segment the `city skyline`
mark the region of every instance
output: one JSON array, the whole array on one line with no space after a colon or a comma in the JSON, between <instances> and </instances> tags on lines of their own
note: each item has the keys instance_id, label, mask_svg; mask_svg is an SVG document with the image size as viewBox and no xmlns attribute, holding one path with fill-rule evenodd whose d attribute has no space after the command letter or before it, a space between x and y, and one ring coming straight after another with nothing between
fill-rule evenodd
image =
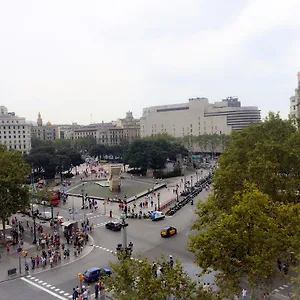
<instances>
[{"instance_id":1,"label":"city skyline","mask_svg":"<svg viewBox=\"0 0 300 300\"><path fill-rule=\"evenodd\" d=\"M115 120L132 110L135 118L140 118L144 107L182 103L193 97L207 97L212 103L228 96L238 96L244 106L258 106L264 118L269 111L280 112L283 118L289 114L289 98L294 95L300 63L298 52L300 43L295 37L300 33L300 21L298 17L300 2L295 0L280 2L242 0L238 2L231 0L225 2L215 1L152 1L148 3L132 0L127 2L103 3L91 0L83 5L78 1L52 1L48 3L29 1L18 1L18 10L14 9L16 3L6 2L0 3L0 36L2 43L0 61L0 91L1 103L28 120L35 121L37 113L41 112L45 123L49 121L53 124L89 123Z\"/></svg>"}]
</instances>

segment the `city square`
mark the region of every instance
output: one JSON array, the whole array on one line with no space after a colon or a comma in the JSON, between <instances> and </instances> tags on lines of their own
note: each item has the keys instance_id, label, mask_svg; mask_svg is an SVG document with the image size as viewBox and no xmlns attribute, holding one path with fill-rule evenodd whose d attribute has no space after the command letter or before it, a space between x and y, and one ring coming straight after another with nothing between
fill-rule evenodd
<instances>
[{"instance_id":1,"label":"city square","mask_svg":"<svg viewBox=\"0 0 300 300\"><path fill-rule=\"evenodd\" d=\"M0 7L0 33L1 45L0 66L0 283L0 300L300 300L300 41L296 38L300 33L300 0L154 1L44 1L30 0L26 1L2 1Z\"/></svg>"}]
</instances>

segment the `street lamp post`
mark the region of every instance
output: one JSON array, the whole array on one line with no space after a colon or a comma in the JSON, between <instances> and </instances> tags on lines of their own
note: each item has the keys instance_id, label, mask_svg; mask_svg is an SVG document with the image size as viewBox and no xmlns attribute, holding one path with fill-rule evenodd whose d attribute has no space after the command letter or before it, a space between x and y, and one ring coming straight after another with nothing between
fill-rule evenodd
<instances>
[{"instance_id":1,"label":"street lamp post","mask_svg":"<svg viewBox=\"0 0 300 300\"><path fill-rule=\"evenodd\" d=\"M82 188L82 204L84 216L83 219L83 223L85 224L86 217L85 206L85 194L84 196L85 190L85 183L83 183Z\"/></svg>"},{"instance_id":2,"label":"street lamp post","mask_svg":"<svg viewBox=\"0 0 300 300\"><path fill-rule=\"evenodd\" d=\"M33 240L33 244L35 244L37 243L36 232L36 218L33 208L33 200L34 184L34 172L33 167L32 165L31 176L31 209L33 210L31 210L33 221L33 233L34 235Z\"/></svg>"},{"instance_id":3,"label":"street lamp post","mask_svg":"<svg viewBox=\"0 0 300 300\"><path fill-rule=\"evenodd\" d=\"M158 211L160 211L160 193L157 194L158 206Z\"/></svg>"},{"instance_id":4,"label":"street lamp post","mask_svg":"<svg viewBox=\"0 0 300 300\"><path fill-rule=\"evenodd\" d=\"M198 172L196 170L196 175L197 183L199 181L198 176Z\"/></svg>"},{"instance_id":5,"label":"street lamp post","mask_svg":"<svg viewBox=\"0 0 300 300\"><path fill-rule=\"evenodd\" d=\"M72 219L75 220L75 215L74 217L75 211L74 200L74 196L72 196Z\"/></svg>"},{"instance_id":6,"label":"street lamp post","mask_svg":"<svg viewBox=\"0 0 300 300\"><path fill-rule=\"evenodd\" d=\"M54 218L53 213L53 204L51 204L51 220L53 221Z\"/></svg>"},{"instance_id":7,"label":"street lamp post","mask_svg":"<svg viewBox=\"0 0 300 300\"><path fill-rule=\"evenodd\" d=\"M192 191L193 183L193 176L191 176L191 187L190 185L191 189Z\"/></svg>"},{"instance_id":8,"label":"street lamp post","mask_svg":"<svg viewBox=\"0 0 300 300\"><path fill-rule=\"evenodd\" d=\"M176 200L178 203L179 199L178 188L179 188L178 184L176 184Z\"/></svg>"},{"instance_id":9,"label":"street lamp post","mask_svg":"<svg viewBox=\"0 0 300 300\"><path fill-rule=\"evenodd\" d=\"M120 217L122 221L122 227L123 229L122 234L123 246L123 250L126 251L127 247L127 233L126 228L128 225L126 222L126 216L124 212L123 211Z\"/></svg>"},{"instance_id":10,"label":"street lamp post","mask_svg":"<svg viewBox=\"0 0 300 300\"><path fill-rule=\"evenodd\" d=\"M33 215L33 233L34 235L33 244L36 244L37 243L36 230L36 217L37 216ZM32 212L33 214L33 209Z\"/></svg>"}]
</instances>

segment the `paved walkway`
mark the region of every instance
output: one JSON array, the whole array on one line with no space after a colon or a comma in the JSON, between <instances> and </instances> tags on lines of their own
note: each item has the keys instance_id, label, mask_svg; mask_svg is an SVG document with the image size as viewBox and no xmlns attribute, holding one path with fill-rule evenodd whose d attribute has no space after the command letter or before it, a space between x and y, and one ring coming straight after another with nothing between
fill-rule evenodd
<instances>
[{"instance_id":1,"label":"paved walkway","mask_svg":"<svg viewBox=\"0 0 300 300\"><path fill-rule=\"evenodd\" d=\"M183 176L168 179L173 181L169 182L166 187L159 190L150 195L153 201L153 205L151 208L151 201L148 200L148 207L142 207L142 212L144 213L155 210L155 207L158 208L158 192L159 194L160 206L161 206L172 199L176 199L177 195L176 194L176 187L178 184L178 194L180 198L180 194L184 189L184 180L189 181L192 175L193 183L197 182L196 173L190 174L188 179ZM112 210L113 217L118 218L120 217L122 211L119 207L119 203L111 202L105 205L105 209L103 203L104 202L100 201L99 206L99 212L109 216L110 210ZM134 204L135 203L136 205L135 213L138 213L140 209L140 203L145 201L146 197L137 199L134 203L133 201L127 205L132 209ZM164 209L161 209L164 213L168 208ZM200 177L198 173L198 180Z\"/></svg>"}]
</instances>

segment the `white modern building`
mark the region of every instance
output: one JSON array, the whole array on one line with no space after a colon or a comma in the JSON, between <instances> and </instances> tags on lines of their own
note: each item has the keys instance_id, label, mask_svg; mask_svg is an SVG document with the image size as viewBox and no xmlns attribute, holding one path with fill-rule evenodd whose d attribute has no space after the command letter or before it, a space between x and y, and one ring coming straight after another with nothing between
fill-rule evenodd
<instances>
[{"instance_id":1,"label":"white modern building","mask_svg":"<svg viewBox=\"0 0 300 300\"><path fill-rule=\"evenodd\" d=\"M182 137L190 135L215 134L229 134L233 130L240 130L252 123L261 122L261 117L260 110L254 106L248 106L242 107L240 102L237 97L229 97L219 102L209 103L208 98L191 98L188 103L148 107L143 109L143 115L140 121L141 133L141 137L149 136L161 133L167 133L175 137Z\"/></svg>"},{"instance_id":2,"label":"white modern building","mask_svg":"<svg viewBox=\"0 0 300 300\"><path fill-rule=\"evenodd\" d=\"M14 112L9 112L5 106L0 106L0 143L6 146L10 150L17 150L23 153L29 153L31 149L31 128L30 124L27 124L25 118L17 116Z\"/></svg>"}]
</instances>

